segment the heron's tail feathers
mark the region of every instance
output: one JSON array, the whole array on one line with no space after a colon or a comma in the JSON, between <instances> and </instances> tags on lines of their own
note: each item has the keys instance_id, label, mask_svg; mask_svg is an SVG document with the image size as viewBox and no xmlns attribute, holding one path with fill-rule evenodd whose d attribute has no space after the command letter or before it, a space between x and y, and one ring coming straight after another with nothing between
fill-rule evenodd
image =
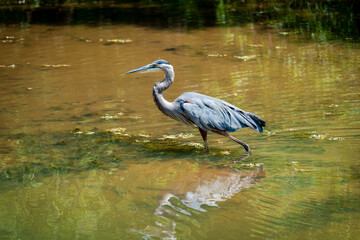
<instances>
[{"instance_id":1,"label":"heron's tail feathers","mask_svg":"<svg viewBox=\"0 0 360 240\"><path fill-rule=\"evenodd\" d=\"M249 117L254 121L257 126L257 129L254 129L260 132L260 134L263 130L263 127L265 127L266 123L265 121L261 119L256 115L252 113L248 113Z\"/></svg>"}]
</instances>

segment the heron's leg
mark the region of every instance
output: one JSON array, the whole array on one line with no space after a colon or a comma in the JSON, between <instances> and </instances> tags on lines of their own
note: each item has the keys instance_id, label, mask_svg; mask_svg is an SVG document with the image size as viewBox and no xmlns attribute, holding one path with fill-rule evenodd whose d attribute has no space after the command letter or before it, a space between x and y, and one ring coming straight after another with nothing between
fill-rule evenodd
<instances>
[{"instance_id":1,"label":"heron's leg","mask_svg":"<svg viewBox=\"0 0 360 240\"><path fill-rule=\"evenodd\" d=\"M203 130L204 129L199 128L199 130L204 141L205 153L208 153L208 149L207 138L207 131Z\"/></svg>"},{"instance_id":2,"label":"heron's leg","mask_svg":"<svg viewBox=\"0 0 360 240\"><path fill-rule=\"evenodd\" d=\"M244 142L243 142L240 140L230 135L228 132L224 131L212 131L214 132L221 135L225 136L238 143L242 145L248 153L250 152L250 148L249 145L248 145Z\"/></svg>"}]
</instances>

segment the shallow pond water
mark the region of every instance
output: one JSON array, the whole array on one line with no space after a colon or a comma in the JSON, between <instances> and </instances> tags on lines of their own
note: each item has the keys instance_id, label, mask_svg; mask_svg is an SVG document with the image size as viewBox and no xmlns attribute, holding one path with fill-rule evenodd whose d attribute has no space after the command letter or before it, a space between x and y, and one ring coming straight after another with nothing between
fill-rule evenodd
<instances>
[{"instance_id":1,"label":"shallow pond water","mask_svg":"<svg viewBox=\"0 0 360 240\"><path fill-rule=\"evenodd\" d=\"M302 34L270 30L256 24L250 24L239 27L210 27L186 32L129 25L72 26L33 25L25 27L10 25L0 31L0 239L266 239L354 239L359 235L360 215L359 149L360 139L360 51L358 45L350 43L315 43L304 40ZM164 94L168 100L173 100L182 92L193 91L223 99L243 109L257 114L267 121L266 131L261 134L249 129L241 129L233 135L251 145L252 155L243 159L243 149L235 143L218 135L209 134L210 156L204 156L202 141L196 129L192 129L162 115L153 102L152 89L154 83L162 79L162 73L122 75L126 71L145 65L159 58L168 60L175 68L175 82Z\"/></svg>"}]
</instances>

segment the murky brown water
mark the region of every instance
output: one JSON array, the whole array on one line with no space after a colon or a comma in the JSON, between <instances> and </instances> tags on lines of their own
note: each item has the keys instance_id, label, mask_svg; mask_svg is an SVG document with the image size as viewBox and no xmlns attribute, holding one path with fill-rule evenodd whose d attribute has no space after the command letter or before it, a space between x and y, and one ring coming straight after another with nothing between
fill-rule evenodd
<instances>
[{"instance_id":1,"label":"murky brown water","mask_svg":"<svg viewBox=\"0 0 360 240\"><path fill-rule=\"evenodd\" d=\"M333 44L305 42L298 34L265 30L254 24L243 27L209 28L187 32L154 29L125 25L108 25L97 27L32 25L26 28L10 26L0 30L0 218L0 238L5 239L146 239L166 238L191 239L354 239L359 235L360 213L359 163L360 125L360 50L356 44ZM171 101L183 92L194 91L220 98L262 117L268 124L265 133L259 134L246 128L233 134L252 146L252 155L243 161L239 161L244 150L235 143L215 134L209 134L210 155L204 158L201 139L198 132L162 115L151 100L153 83L162 79L162 73L121 75L127 71L147 64L159 58L166 59L174 66L176 75L174 85L163 94Z\"/></svg>"}]
</instances>

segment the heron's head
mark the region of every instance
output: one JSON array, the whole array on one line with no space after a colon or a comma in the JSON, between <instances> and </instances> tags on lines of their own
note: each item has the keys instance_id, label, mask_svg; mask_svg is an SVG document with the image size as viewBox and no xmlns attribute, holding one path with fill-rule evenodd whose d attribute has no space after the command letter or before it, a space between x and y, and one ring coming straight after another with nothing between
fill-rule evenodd
<instances>
[{"instance_id":1,"label":"heron's head","mask_svg":"<svg viewBox=\"0 0 360 240\"><path fill-rule=\"evenodd\" d=\"M157 71L162 70L166 71L164 70L171 69L172 71L172 66L167 61L163 60L158 60L152 63L136 69L129 71L123 74L128 74L138 72L144 73Z\"/></svg>"}]
</instances>

